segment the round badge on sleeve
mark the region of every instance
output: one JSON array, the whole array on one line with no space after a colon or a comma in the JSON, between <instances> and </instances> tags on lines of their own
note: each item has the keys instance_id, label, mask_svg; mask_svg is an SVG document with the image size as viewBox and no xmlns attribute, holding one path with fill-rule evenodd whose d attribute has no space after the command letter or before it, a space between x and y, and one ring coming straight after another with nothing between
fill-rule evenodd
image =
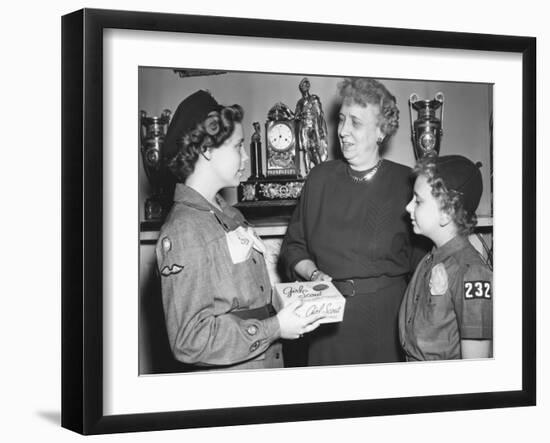
<instances>
[{"instance_id":1,"label":"round badge on sleeve","mask_svg":"<svg viewBox=\"0 0 550 443\"><path fill-rule=\"evenodd\" d=\"M172 245L171 241L168 237L164 237L162 240L162 248L164 252L167 252L171 250Z\"/></svg>"}]
</instances>

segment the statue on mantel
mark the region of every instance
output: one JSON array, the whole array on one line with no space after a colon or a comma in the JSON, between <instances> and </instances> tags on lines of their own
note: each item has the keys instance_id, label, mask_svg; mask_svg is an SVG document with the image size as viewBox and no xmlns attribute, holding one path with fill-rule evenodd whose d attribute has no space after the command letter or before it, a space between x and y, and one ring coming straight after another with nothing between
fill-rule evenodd
<instances>
[{"instance_id":1,"label":"statue on mantel","mask_svg":"<svg viewBox=\"0 0 550 443\"><path fill-rule=\"evenodd\" d=\"M298 86L302 96L296 104L295 116L298 128L298 146L304 160L305 175L307 175L310 169L322 162L327 160L328 156L328 131L322 108L321 102L318 96L310 93L310 83L307 77L304 77Z\"/></svg>"}]
</instances>

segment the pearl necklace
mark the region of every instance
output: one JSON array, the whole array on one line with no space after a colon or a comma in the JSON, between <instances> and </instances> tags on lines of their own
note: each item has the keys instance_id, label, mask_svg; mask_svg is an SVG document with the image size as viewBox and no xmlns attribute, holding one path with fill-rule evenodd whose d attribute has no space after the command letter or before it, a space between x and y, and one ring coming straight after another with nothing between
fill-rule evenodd
<instances>
[{"instance_id":1,"label":"pearl necklace","mask_svg":"<svg viewBox=\"0 0 550 443\"><path fill-rule=\"evenodd\" d=\"M375 166L367 170L363 176L361 177L357 177L352 174L351 170L352 169L348 166L347 170L348 174L353 181L357 183L367 182L371 180L375 175L380 167L383 161L383 158L380 158L380 159Z\"/></svg>"}]
</instances>

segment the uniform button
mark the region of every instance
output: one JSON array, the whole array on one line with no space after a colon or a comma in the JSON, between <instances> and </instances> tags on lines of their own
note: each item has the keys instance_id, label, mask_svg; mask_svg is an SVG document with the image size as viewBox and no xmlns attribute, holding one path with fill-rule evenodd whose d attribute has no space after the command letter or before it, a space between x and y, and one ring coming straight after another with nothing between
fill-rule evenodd
<instances>
[{"instance_id":1,"label":"uniform button","mask_svg":"<svg viewBox=\"0 0 550 443\"><path fill-rule=\"evenodd\" d=\"M258 328L254 325L249 325L251 326L248 326L247 330L246 330L248 334L252 336L256 334L258 332Z\"/></svg>"},{"instance_id":2,"label":"uniform button","mask_svg":"<svg viewBox=\"0 0 550 443\"><path fill-rule=\"evenodd\" d=\"M260 343L259 341L255 341L250 347L250 352L253 352L259 347Z\"/></svg>"},{"instance_id":3,"label":"uniform button","mask_svg":"<svg viewBox=\"0 0 550 443\"><path fill-rule=\"evenodd\" d=\"M280 354L278 351L275 356L276 359L279 359L280 358Z\"/></svg>"}]
</instances>

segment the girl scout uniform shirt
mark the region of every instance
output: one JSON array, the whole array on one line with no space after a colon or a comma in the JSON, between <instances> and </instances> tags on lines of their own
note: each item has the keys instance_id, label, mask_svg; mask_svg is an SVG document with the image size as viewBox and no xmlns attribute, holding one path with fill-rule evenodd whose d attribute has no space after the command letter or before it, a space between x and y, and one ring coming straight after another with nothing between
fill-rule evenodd
<instances>
[{"instance_id":1,"label":"girl scout uniform shirt","mask_svg":"<svg viewBox=\"0 0 550 443\"><path fill-rule=\"evenodd\" d=\"M176 359L188 364L237 368L258 368L283 367L281 344L277 342L280 332L277 317L256 313L265 311L271 300L271 286L264 258L265 247L239 212L230 206L218 195L217 199L222 211L213 208L198 192L183 184L176 184L174 204L160 232L156 248L157 261L161 277L163 305L167 330L171 349Z\"/></svg>"},{"instance_id":2,"label":"girl scout uniform shirt","mask_svg":"<svg viewBox=\"0 0 550 443\"><path fill-rule=\"evenodd\" d=\"M461 359L460 339L479 339L488 340L492 339L492 273L466 237L457 236L444 245L426 256L419 264L407 289L400 309L399 320L400 341L408 360Z\"/></svg>"}]
</instances>

